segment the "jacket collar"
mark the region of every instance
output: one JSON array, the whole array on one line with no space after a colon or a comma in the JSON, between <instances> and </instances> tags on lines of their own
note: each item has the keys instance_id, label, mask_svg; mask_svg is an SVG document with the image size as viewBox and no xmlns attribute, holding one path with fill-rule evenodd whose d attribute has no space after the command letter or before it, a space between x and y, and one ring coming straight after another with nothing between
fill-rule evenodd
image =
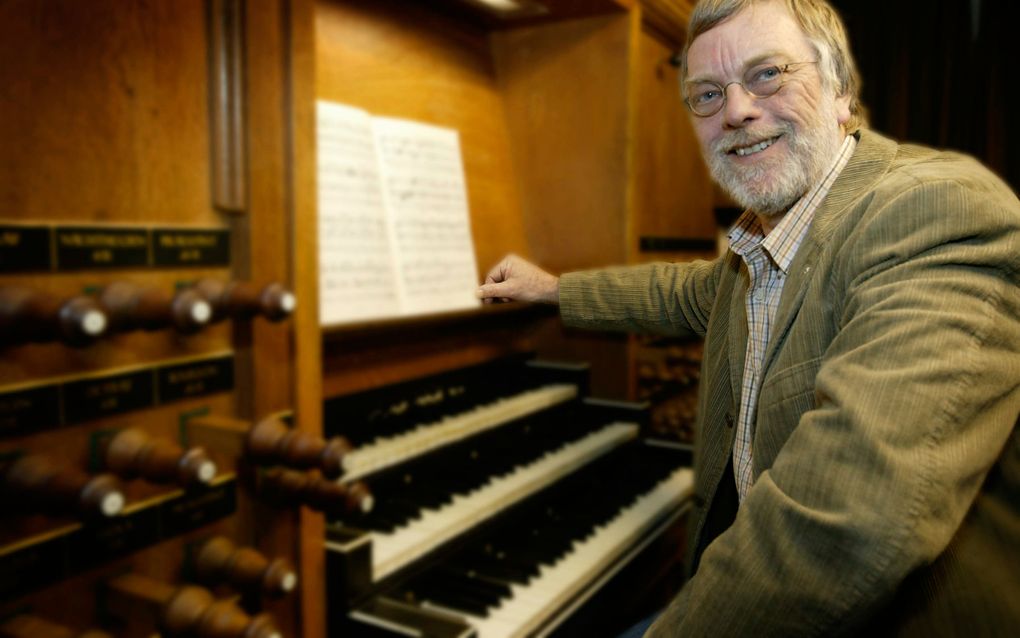
<instances>
[{"instance_id":1,"label":"jacket collar","mask_svg":"<svg viewBox=\"0 0 1020 638\"><path fill-rule=\"evenodd\" d=\"M832 186L826 198L820 205L804 240L791 264L776 316L772 334L765 355L763 375L767 372L769 366L800 308L820 249L826 245L830 236L849 206L867 192L886 173L898 150L897 143L874 132L862 129L857 133L858 143L855 152Z\"/></svg>"}]
</instances>

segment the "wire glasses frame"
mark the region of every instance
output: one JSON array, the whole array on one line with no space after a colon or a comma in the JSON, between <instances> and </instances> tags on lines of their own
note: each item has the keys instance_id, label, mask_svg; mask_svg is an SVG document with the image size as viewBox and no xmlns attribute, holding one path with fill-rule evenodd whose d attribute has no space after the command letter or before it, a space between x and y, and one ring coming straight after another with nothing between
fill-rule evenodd
<instances>
[{"instance_id":1,"label":"wire glasses frame","mask_svg":"<svg viewBox=\"0 0 1020 638\"><path fill-rule=\"evenodd\" d=\"M725 105L727 101L726 91L730 85L735 84L741 86L747 94L757 99L767 98L777 93L785 83L788 74L792 68L806 64L816 64L817 60L798 62L792 62L780 65L774 64L757 65L746 71L741 81L733 81L723 85L709 81L696 82L692 85L684 84L685 95L684 102L696 117L711 117L720 111Z\"/></svg>"}]
</instances>

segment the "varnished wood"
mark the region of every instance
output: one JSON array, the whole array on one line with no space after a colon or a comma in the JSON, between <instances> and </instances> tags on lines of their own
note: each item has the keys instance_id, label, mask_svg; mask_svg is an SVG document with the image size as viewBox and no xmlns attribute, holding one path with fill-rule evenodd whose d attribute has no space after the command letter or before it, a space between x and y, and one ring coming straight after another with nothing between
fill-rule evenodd
<instances>
[{"instance_id":1,"label":"varnished wood","mask_svg":"<svg viewBox=\"0 0 1020 638\"><path fill-rule=\"evenodd\" d=\"M715 239L716 225L714 220L712 183L700 154L687 111L679 91L679 69L669 63L674 50L653 33L643 30L639 34L635 82L638 93L636 104L634 172L633 184L635 196L633 211L635 234L628 247L631 262L648 261L659 255L641 254L637 246L641 236ZM685 255L666 255L670 260L681 260Z\"/></svg>"},{"instance_id":2,"label":"varnished wood","mask_svg":"<svg viewBox=\"0 0 1020 638\"><path fill-rule=\"evenodd\" d=\"M194 564L196 574L200 581L209 584L218 584L225 583L242 592L271 597L280 597L293 592L298 582L298 577L291 563L285 558L269 559L258 551L248 547L239 547L226 536L217 536L210 539L197 549Z\"/></svg>"},{"instance_id":3,"label":"varnished wood","mask_svg":"<svg viewBox=\"0 0 1020 638\"><path fill-rule=\"evenodd\" d=\"M685 39L685 34L694 3L693 0L640 0L641 9L643 20L649 29L675 49L681 48Z\"/></svg>"},{"instance_id":4,"label":"varnished wood","mask_svg":"<svg viewBox=\"0 0 1020 638\"><path fill-rule=\"evenodd\" d=\"M626 261L624 241L627 209L626 186L628 127L628 75L629 17L625 13L499 32L491 37L507 121L514 166L522 196L521 215L531 255L547 268L560 271ZM584 241L568 241L581 234Z\"/></svg>"},{"instance_id":5,"label":"varnished wood","mask_svg":"<svg viewBox=\"0 0 1020 638\"><path fill-rule=\"evenodd\" d=\"M87 630L83 632L76 632L68 627L49 619L25 613L6 619L0 626L0 638L112 638L111 634L97 630Z\"/></svg>"},{"instance_id":6,"label":"varnished wood","mask_svg":"<svg viewBox=\"0 0 1020 638\"><path fill-rule=\"evenodd\" d=\"M210 149L212 200L216 207L227 212L241 213L247 209L248 174L246 165L245 96L244 78L246 53L244 3L240 0L211 0L208 4L209 28L209 97L211 122Z\"/></svg>"},{"instance_id":7,"label":"varnished wood","mask_svg":"<svg viewBox=\"0 0 1020 638\"><path fill-rule=\"evenodd\" d=\"M212 310L211 322L217 322L227 318L240 319L251 319L258 314L271 321L281 321L291 316L296 304L296 300L292 292L281 283L270 283L261 288L249 282L235 281L226 281L209 278L204 278L195 283L195 290L210 303Z\"/></svg>"},{"instance_id":8,"label":"varnished wood","mask_svg":"<svg viewBox=\"0 0 1020 638\"><path fill-rule=\"evenodd\" d=\"M4 139L4 172L0 200L4 217L24 221L149 222L158 220L215 225L218 221L210 205L208 178L205 21L204 2L163 0L151 3L99 0L95 2L12 0L0 4L0 85L5 97L0 103L0 139Z\"/></svg>"},{"instance_id":9,"label":"varnished wood","mask_svg":"<svg viewBox=\"0 0 1020 638\"><path fill-rule=\"evenodd\" d=\"M459 134L467 188L473 241L480 274L505 253L512 251L528 255L531 251L520 215L520 166L514 164L503 95L489 49L489 34L472 25L452 20L429 9L427 3L399 2L392 0L361 0L344 2L319 2L316 13L316 98L340 102L364 109L375 115L399 117L455 129Z\"/></svg>"},{"instance_id":10,"label":"varnished wood","mask_svg":"<svg viewBox=\"0 0 1020 638\"><path fill-rule=\"evenodd\" d=\"M291 0L284 34L284 50L289 62L284 85L290 97L290 108L287 121L290 176L287 204L291 214L292 276L298 305L293 318L295 363L292 380L297 427L307 432L322 435L322 368L321 337L318 312L318 267L315 118L316 82L316 4L314 0ZM297 515L299 523L297 560L302 583L300 594L300 634L312 638L326 637L326 600L325 551L322 540L325 536L325 523L322 514L302 507Z\"/></svg>"},{"instance_id":11,"label":"varnished wood","mask_svg":"<svg viewBox=\"0 0 1020 638\"><path fill-rule=\"evenodd\" d=\"M135 573L126 573L107 580L105 584L107 591L104 599L110 612L127 616L135 616L140 612L151 616L163 635L170 638L283 638L268 615L260 614L253 617L244 612L232 601L225 599L216 600L209 591L201 587L191 585L175 586Z\"/></svg>"},{"instance_id":12,"label":"varnished wood","mask_svg":"<svg viewBox=\"0 0 1020 638\"><path fill-rule=\"evenodd\" d=\"M106 468L123 479L139 478L156 483L171 483L183 486L209 483L216 475L216 466L201 447L193 447L185 450L171 440L151 436L146 431L136 428L129 428L116 433L106 445L103 454Z\"/></svg>"},{"instance_id":13,"label":"varnished wood","mask_svg":"<svg viewBox=\"0 0 1020 638\"><path fill-rule=\"evenodd\" d=\"M333 437L327 440L320 436L298 429L291 429L280 418L271 416L256 422L247 436L247 452L254 460L283 464L289 467L302 469L317 468L328 478L335 479L343 474L343 457L352 450L351 444L341 436Z\"/></svg>"},{"instance_id":14,"label":"varnished wood","mask_svg":"<svg viewBox=\"0 0 1020 638\"><path fill-rule=\"evenodd\" d=\"M187 226L231 228L231 268L143 269L0 275L0 285L34 288L50 295L92 294L119 280L169 293L202 277L289 282L292 276L287 192L286 100L281 92L286 68L282 51L284 3L272 0L246 4L248 43L246 149L250 172L258 177L248 185L248 226L219 215L211 201L206 4L203 0L96 0L85 5L69 0L44 3L18 0L0 3L0 48L8 62L0 68L4 97L0 102L0 129L4 137L0 191L4 221ZM9 386L234 349L239 363L233 391L176 401L172 404L18 437L16 445L27 452L54 451L59 462L83 467L91 460L93 434L137 426L156 438L176 437L184 413L265 413L291 407L291 332L286 323L257 322L255 326L214 325L188 336L174 330L138 331L108 335L84 349L71 350L59 343L28 344L6 349L0 360L0 385ZM287 512L265 511L240 487L237 514L215 524L219 531L275 555L296 556L296 528ZM93 573L90 580L75 578L0 605L0 617L18 606L58 612L74 626L86 627L96 622L95 582L99 574ZM140 566L146 573L172 579L180 567L182 537L97 568L102 572ZM61 523L38 516L5 520L1 534L7 543ZM299 635L296 604L269 603L289 635ZM133 480L124 487L130 501L173 489ZM234 460L222 454L215 459L226 470L232 469Z\"/></svg>"},{"instance_id":15,"label":"varnished wood","mask_svg":"<svg viewBox=\"0 0 1020 638\"><path fill-rule=\"evenodd\" d=\"M152 286L141 286L119 280L107 286L99 293L99 302L109 319L111 332L125 332L135 330L155 330L171 328L185 334L195 333L208 323L212 313L209 303L193 290L183 290L173 294L166 290Z\"/></svg>"},{"instance_id":16,"label":"varnished wood","mask_svg":"<svg viewBox=\"0 0 1020 638\"><path fill-rule=\"evenodd\" d=\"M332 480L327 480L313 472L304 472L286 469L281 467L271 467L259 473L258 482L259 492L261 496L281 506L300 504L332 516L347 516L368 513L373 507L373 498L367 486L361 482L342 484Z\"/></svg>"},{"instance_id":17,"label":"varnished wood","mask_svg":"<svg viewBox=\"0 0 1020 638\"><path fill-rule=\"evenodd\" d=\"M88 518L111 517L119 513L124 506L124 495L116 478L109 474L89 475L77 468L59 463L50 457L35 454L31 454L16 459L5 468L0 476L0 493L6 510L46 514L61 517L77 517Z\"/></svg>"},{"instance_id":18,"label":"varnished wood","mask_svg":"<svg viewBox=\"0 0 1020 638\"><path fill-rule=\"evenodd\" d=\"M106 314L93 298L81 295L63 298L27 288L0 287L0 345L15 345L28 342L60 341L69 345L82 346L90 344L106 332L108 321Z\"/></svg>"}]
</instances>

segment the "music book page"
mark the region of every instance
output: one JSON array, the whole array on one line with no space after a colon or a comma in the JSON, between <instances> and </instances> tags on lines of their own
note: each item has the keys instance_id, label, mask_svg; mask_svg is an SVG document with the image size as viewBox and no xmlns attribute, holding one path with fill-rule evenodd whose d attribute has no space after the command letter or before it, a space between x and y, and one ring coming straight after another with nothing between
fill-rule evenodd
<instances>
[{"instance_id":1,"label":"music book page","mask_svg":"<svg viewBox=\"0 0 1020 638\"><path fill-rule=\"evenodd\" d=\"M465 182L457 131L404 120L374 117L362 110L321 100L317 104L320 294L320 322L325 325L476 307L481 303L473 296L478 280L471 235Z\"/></svg>"},{"instance_id":2,"label":"music book page","mask_svg":"<svg viewBox=\"0 0 1020 638\"><path fill-rule=\"evenodd\" d=\"M393 258L371 118L367 112L339 104L319 101L317 105L317 164L320 313L320 322L325 325L394 316L400 313Z\"/></svg>"},{"instance_id":3,"label":"music book page","mask_svg":"<svg viewBox=\"0 0 1020 638\"><path fill-rule=\"evenodd\" d=\"M477 269L471 235L466 190L457 131L405 120L375 117L373 124L379 154L384 196L393 240L398 289L404 314L417 314L475 307L480 303L473 293L477 287Z\"/></svg>"}]
</instances>

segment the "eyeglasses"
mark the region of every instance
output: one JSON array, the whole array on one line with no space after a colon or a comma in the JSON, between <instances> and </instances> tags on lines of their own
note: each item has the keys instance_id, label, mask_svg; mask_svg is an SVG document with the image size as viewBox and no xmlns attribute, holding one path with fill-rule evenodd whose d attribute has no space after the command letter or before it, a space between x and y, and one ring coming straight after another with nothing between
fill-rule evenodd
<instances>
[{"instance_id":1,"label":"eyeglasses","mask_svg":"<svg viewBox=\"0 0 1020 638\"><path fill-rule=\"evenodd\" d=\"M751 68L744 74L742 81L734 81L723 85L707 81L697 82L685 87L686 97L684 101L693 114L699 117L709 117L716 114L723 108L727 101L726 90L731 84L738 84L751 96L757 99L767 98L777 93L783 87L787 75L792 68L800 65L817 63L817 61L806 61L802 62L793 62L781 65L767 64L758 65Z\"/></svg>"}]
</instances>

